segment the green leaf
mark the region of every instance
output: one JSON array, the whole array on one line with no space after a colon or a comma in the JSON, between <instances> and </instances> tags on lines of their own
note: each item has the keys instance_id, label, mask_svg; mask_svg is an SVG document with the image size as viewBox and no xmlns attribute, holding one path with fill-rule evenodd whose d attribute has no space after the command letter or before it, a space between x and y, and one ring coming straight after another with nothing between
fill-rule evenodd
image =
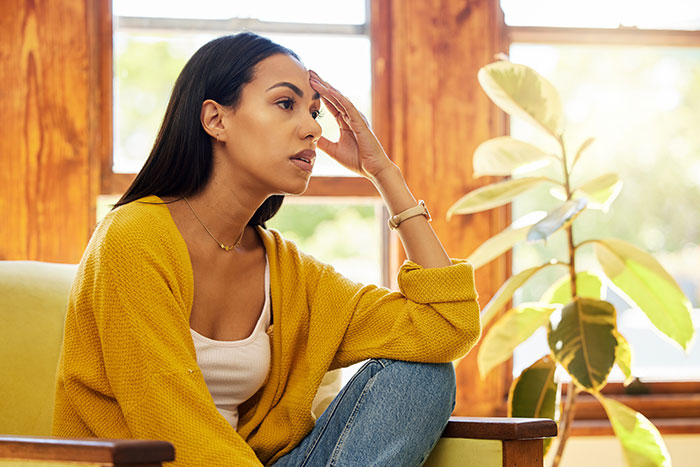
<instances>
[{"instance_id":1,"label":"green leaf","mask_svg":"<svg viewBox=\"0 0 700 467\"><path fill-rule=\"evenodd\" d=\"M487 175L497 175L509 176L515 173L520 174L541 168L549 164L552 160L552 156L535 146L508 136L502 136L485 141L478 146L473 157L473 169L475 178Z\"/></svg>"},{"instance_id":2,"label":"green leaf","mask_svg":"<svg viewBox=\"0 0 700 467\"><path fill-rule=\"evenodd\" d=\"M523 371L510 387L508 398L508 417L535 418L548 418L558 421L559 417L559 386L554 379L556 364L550 356L545 356ZM545 441L543 456L547 453L552 439L548 437Z\"/></svg>"},{"instance_id":3,"label":"green leaf","mask_svg":"<svg viewBox=\"0 0 700 467\"><path fill-rule=\"evenodd\" d=\"M577 298L562 309L561 320L553 326L548 335L548 343L556 359L567 371L578 386L590 391L597 391L604 386L614 363L617 340L615 336L616 326L616 315L614 307L608 302L594 299L582 298Z\"/></svg>"},{"instance_id":4,"label":"green leaf","mask_svg":"<svg viewBox=\"0 0 700 467\"><path fill-rule=\"evenodd\" d=\"M575 166L579 159L582 153L594 142L594 138L588 138L588 139L584 141L578 150L571 164L571 169L572 171L574 166Z\"/></svg>"},{"instance_id":5,"label":"green leaf","mask_svg":"<svg viewBox=\"0 0 700 467\"><path fill-rule=\"evenodd\" d=\"M690 302L673 278L651 255L629 243L618 239L610 238L596 240L595 253L605 273L618 288L622 291L630 305L639 307L657 328L680 345L686 351L694 336L694 329L691 317L692 308Z\"/></svg>"},{"instance_id":6,"label":"green leaf","mask_svg":"<svg viewBox=\"0 0 700 467\"><path fill-rule=\"evenodd\" d=\"M632 357L631 352L631 348L625 337L616 330L615 335L618 344L616 349L615 360L616 363L625 376L624 386L629 385L634 379L631 370L631 361Z\"/></svg>"},{"instance_id":7,"label":"green leaf","mask_svg":"<svg viewBox=\"0 0 700 467\"><path fill-rule=\"evenodd\" d=\"M551 235L557 231L568 226L586 206L586 199L572 199L551 211L546 217L531 227L527 235L527 241L545 240Z\"/></svg>"},{"instance_id":8,"label":"green leaf","mask_svg":"<svg viewBox=\"0 0 700 467\"><path fill-rule=\"evenodd\" d=\"M587 207L600 210L607 212L610 206L619 194L622 188L622 182L617 174L611 173L607 173L587 182L574 190L575 194L585 197L588 201Z\"/></svg>"},{"instance_id":9,"label":"green leaf","mask_svg":"<svg viewBox=\"0 0 700 467\"><path fill-rule=\"evenodd\" d=\"M525 240L529 227L545 217L546 213L543 211L536 211L520 218L514 222L507 228L487 240L478 247L467 259L472 265L476 269L491 261L512 248L516 243Z\"/></svg>"},{"instance_id":10,"label":"green leaf","mask_svg":"<svg viewBox=\"0 0 700 467\"><path fill-rule=\"evenodd\" d=\"M482 327L487 326L492 319L504 308L511 299L515 291L529 280L534 274L543 269L558 264L555 260L543 265L524 270L510 277L506 281L496 293L482 311L481 316Z\"/></svg>"},{"instance_id":11,"label":"green leaf","mask_svg":"<svg viewBox=\"0 0 700 467\"><path fill-rule=\"evenodd\" d=\"M552 84L531 68L520 64L516 64L506 61L499 61L487 65L481 68L478 73L478 79L485 92L494 103L509 115L521 118L537 126L556 138L562 133L564 118L562 103L559 94Z\"/></svg>"},{"instance_id":12,"label":"green leaf","mask_svg":"<svg viewBox=\"0 0 700 467\"><path fill-rule=\"evenodd\" d=\"M589 298L600 299L604 296L605 289L602 279L594 273L589 271L583 271L576 274L576 280L577 296ZM571 293L570 279L570 275L566 274L554 283L542 296L540 300L541 303L556 303L564 305L574 300Z\"/></svg>"},{"instance_id":13,"label":"green leaf","mask_svg":"<svg viewBox=\"0 0 700 467\"><path fill-rule=\"evenodd\" d=\"M554 186L549 189L549 193L556 199L562 201L567 201L567 195L565 190L564 187L560 186Z\"/></svg>"},{"instance_id":14,"label":"green leaf","mask_svg":"<svg viewBox=\"0 0 700 467\"><path fill-rule=\"evenodd\" d=\"M557 309L557 306L548 305L537 303L525 303L508 311L494 323L482 339L478 353L477 361L480 374L483 378L496 366L510 358L515 348L532 335L535 330L548 323L549 317L553 311Z\"/></svg>"},{"instance_id":15,"label":"green leaf","mask_svg":"<svg viewBox=\"0 0 700 467\"><path fill-rule=\"evenodd\" d=\"M628 467L671 467L671 457L659 432L653 424L640 413L612 399L606 398L599 394L594 394L603 405L615 433L622 446Z\"/></svg>"},{"instance_id":16,"label":"green leaf","mask_svg":"<svg viewBox=\"0 0 700 467\"><path fill-rule=\"evenodd\" d=\"M508 203L517 196L547 181L547 177L527 177L495 183L481 187L472 191L460 199L448 210L447 215L448 220L455 214L469 214L497 207Z\"/></svg>"}]
</instances>

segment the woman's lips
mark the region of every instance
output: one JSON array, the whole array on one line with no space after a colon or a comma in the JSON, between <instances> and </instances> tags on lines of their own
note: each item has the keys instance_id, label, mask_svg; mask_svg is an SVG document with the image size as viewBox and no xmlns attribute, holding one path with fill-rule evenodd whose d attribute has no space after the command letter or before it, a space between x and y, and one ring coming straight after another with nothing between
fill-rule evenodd
<instances>
[{"instance_id":1,"label":"woman's lips","mask_svg":"<svg viewBox=\"0 0 700 467\"><path fill-rule=\"evenodd\" d=\"M310 172L312 171L316 155L314 150L303 150L298 153L289 159L298 167L306 172Z\"/></svg>"}]
</instances>

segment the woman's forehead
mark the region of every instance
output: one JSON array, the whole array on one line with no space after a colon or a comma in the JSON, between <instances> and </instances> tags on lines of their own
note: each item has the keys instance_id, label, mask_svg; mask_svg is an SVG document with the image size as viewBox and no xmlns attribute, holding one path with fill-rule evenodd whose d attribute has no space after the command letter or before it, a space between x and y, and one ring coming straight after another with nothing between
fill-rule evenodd
<instances>
[{"instance_id":1,"label":"woman's forehead","mask_svg":"<svg viewBox=\"0 0 700 467\"><path fill-rule=\"evenodd\" d=\"M308 86L309 73L302 63L289 55L281 54L277 54L263 60L257 64L254 76L254 81L257 81L260 86L269 86L281 81L286 81L291 82L299 86Z\"/></svg>"}]
</instances>

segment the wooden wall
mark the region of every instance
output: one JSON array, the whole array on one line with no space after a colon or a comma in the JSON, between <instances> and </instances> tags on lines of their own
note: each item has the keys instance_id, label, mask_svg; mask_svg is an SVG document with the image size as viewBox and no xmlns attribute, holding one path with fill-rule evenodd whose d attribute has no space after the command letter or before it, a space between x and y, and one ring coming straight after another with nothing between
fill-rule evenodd
<instances>
[{"instance_id":1,"label":"wooden wall","mask_svg":"<svg viewBox=\"0 0 700 467\"><path fill-rule=\"evenodd\" d=\"M95 204L99 180L99 149L103 143L100 128L100 113L112 109L103 105L100 81L99 54L100 38L96 28L98 2L87 0L3 0L0 15L0 175L0 259L31 259L62 262L78 262L95 221Z\"/></svg>"},{"instance_id":2,"label":"wooden wall","mask_svg":"<svg viewBox=\"0 0 700 467\"><path fill-rule=\"evenodd\" d=\"M379 0L373 2L372 17L374 89L375 100L373 111L374 126L386 150L398 164L415 196L424 199L433 217L433 226L451 257L465 257L481 243L508 224L508 210L498 209L470 216L456 216L448 222L446 216L447 209L464 194L491 181L472 178L471 156L478 144L491 137L506 133L505 115L484 95L477 81L478 68L494 60L494 54L505 51L503 16L497 0ZM510 368L506 364L492 372L488 379L480 381L476 365L476 352L472 351L457 368L458 388L456 415L504 415ZM483 307L508 275L508 261L502 258L478 270L477 285ZM392 253L394 271L404 258L397 246Z\"/></svg>"}]
</instances>

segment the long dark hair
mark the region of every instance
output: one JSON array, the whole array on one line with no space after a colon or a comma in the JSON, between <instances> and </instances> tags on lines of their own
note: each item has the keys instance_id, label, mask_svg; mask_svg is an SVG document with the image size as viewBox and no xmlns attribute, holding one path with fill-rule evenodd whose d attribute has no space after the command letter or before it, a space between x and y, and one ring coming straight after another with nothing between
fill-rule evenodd
<instances>
[{"instance_id":1,"label":"long dark hair","mask_svg":"<svg viewBox=\"0 0 700 467\"><path fill-rule=\"evenodd\" d=\"M286 54L300 60L294 52L264 37L248 32L216 38L201 47L189 60L176 80L160 130L147 160L133 182L113 208L120 206L149 195L182 197L194 195L202 190L210 178L213 164L213 158L211 137L202 128L200 117L202 103L209 98L224 106L234 107L238 104L244 85L252 81L255 66L264 59L276 54ZM257 210L249 222L252 226L265 224L282 206L283 195L272 195Z\"/></svg>"}]
</instances>

